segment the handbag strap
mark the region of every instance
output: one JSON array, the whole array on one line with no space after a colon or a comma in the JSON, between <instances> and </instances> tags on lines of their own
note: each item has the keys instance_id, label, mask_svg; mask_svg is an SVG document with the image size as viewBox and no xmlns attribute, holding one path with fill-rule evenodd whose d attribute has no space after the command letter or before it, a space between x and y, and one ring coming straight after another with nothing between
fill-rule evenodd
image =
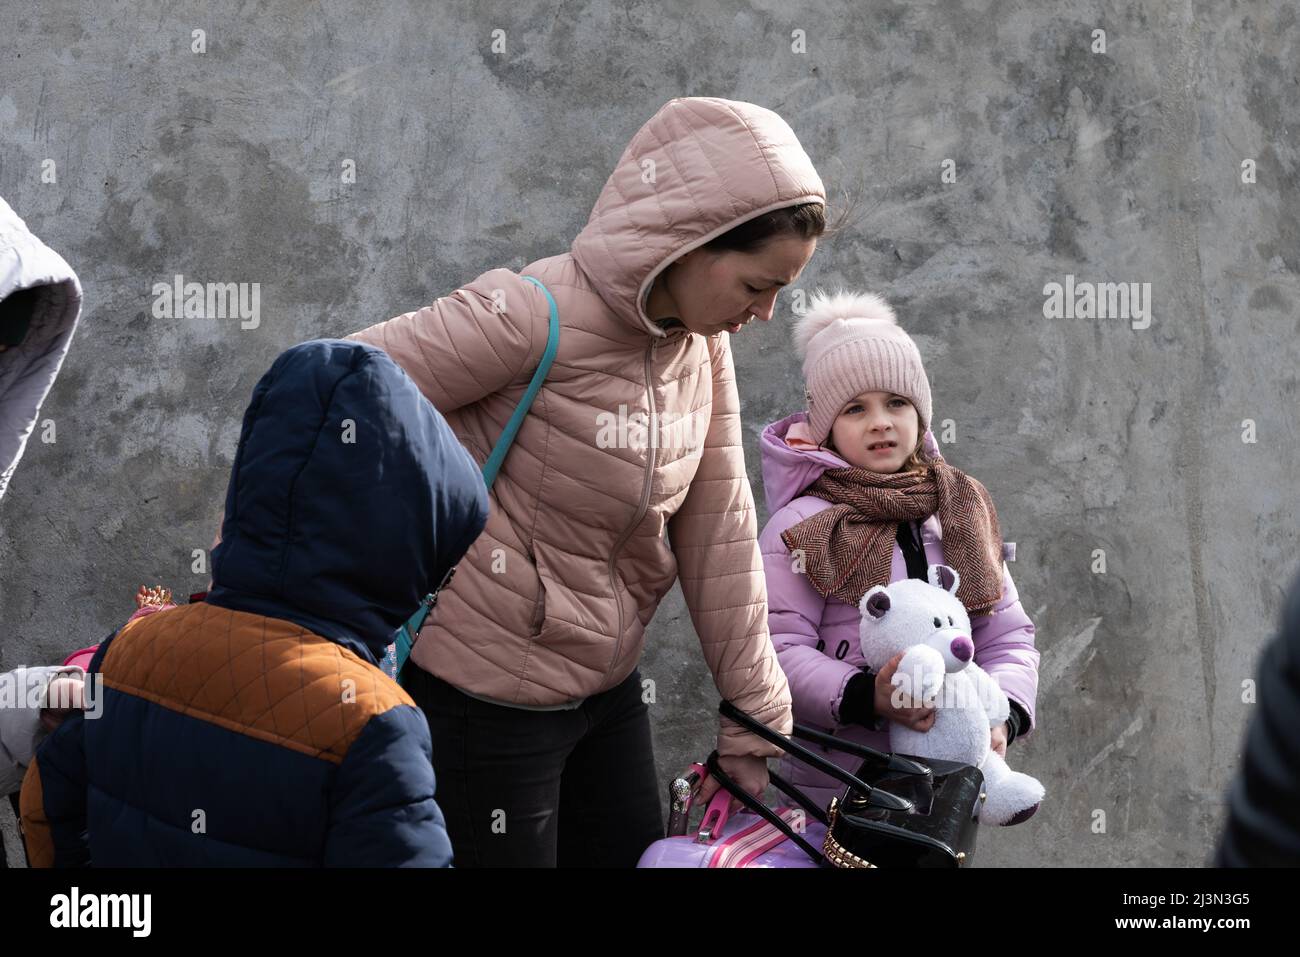
<instances>
[{"instance_id":1,"label":"handbag strap","mask_svg":"<svg viewBox=\"0 0 1300 957\"><path fill-rule=\"evenodd\" d=\"M720 703L719 710L722 715L740 723L753 733L782 749L792 757L801 760L846 785L862 793L867 805L893 811L914 812L915 808L913 802L888 792L873 787L844 769L757 721L737 708L730 701L724 700Z\"/></svg>"},{"instance_id":2,"label":"handbag strap","mask_svg":"<svg viewBox=\"0 0 1300 957\"><path fill-rule=\"evenodd\" d=\"M742 788L722 770L718 761L718 753L715 749L707 758L707 767L710 775L716 778L722 787L741 802L747 809L760 816L803 850L813 861L822 866L830 866L823 853L819 851L809 842L791 828L789 824Z\"/></svg>"},{"instance_id":3,"label":"handbag strap","mask_svg":"<svg viewBox=\"0 0 1300 957\"><path fill-rule=\"evenodd\" d=\"M453 565L446 573L442 581L433 592L426 595L415 613L397 631L394 643L394 675L400 675L426 618L436 606L440 592L452 579L457 567Z\"/></svg>"},{"instance_id":4,"label":"handbag strap","mask_svg":"<svg viewBox=\"0 0 1300 957\"><path fill-rule=\"evenodd\" d=\"M552 295L542 282L531 276L521 277L533 283L541 289L549 305L549 324L547 344L544 353L525 393L495 445L491 454L482 467L486 487L491 487L522 423L550 368L558 350L559 328L558 308Z\"/></svg>"},{"instance_id":5,"label":"handbag strap","mask_svg":"<svg viewBox=\"0 0 1300 957\"><path fill-rule=\"evenodd\" d=\"M890 771L930 777L933 773L931 768L919 762L896 754L881 752L866 745L836 737L795 722L792 736L819 743L825 748L879 761Z\"/></svg>"},{"instance_id":6,"label":"handbag strap","mask_svg":"<svg viewBox=\"0 0 1300 957\"><path fill-rule=\"evenodd\" d=\"M829 817L825 809L819 807L805 792L786 780L779 774L769 770L769 780L775 787L804 809L823 825L830 825Z\"/></svg>"},{"instance_id":7,"label":"handbag strap","mask_svg":"<svg viewBox=\"0 0 1300 957\"><path fill-rule=\"evenodd\" d=\"M524 394L481 469L486 487L491 488L522 424L551 367L557 353L560 330L558 308L553 296L541 281L531 276L520 277L536 285L544 294L549 306L549 316L547 346ZM453 565L447 572L439 585L422 600L420 607L397 632L395 639L396 674L400 675L413 647L415 639L428 615L436 605L439 592L451 581L457 567Z\"/></svg>"}]
</instances>

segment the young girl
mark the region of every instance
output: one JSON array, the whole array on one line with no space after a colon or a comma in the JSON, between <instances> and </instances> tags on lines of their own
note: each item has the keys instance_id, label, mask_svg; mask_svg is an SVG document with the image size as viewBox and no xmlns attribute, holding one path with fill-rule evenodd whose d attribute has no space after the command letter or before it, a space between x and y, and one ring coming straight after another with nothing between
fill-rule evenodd
<instances>
[{"instance_id":1,"label":"young girl","mask_svg":"<svg viewBox=\"0 0 1300 957\"><path fill-rule=\"evenodd\" d=\"M958 569L961 580L958 595L971 615L975 662L993 677L1011 701L1011 718L990 732L990 745L1005 757L1006 744L1033 731L1039 654L1034 645L1034 626L1023 609L1004 559L1014 557L1014 544L1002 542L994 506L984 485L944 461L930 431L931 391L917 346L897 324L890 306L876 294L839 292L829 296L818 292L795 328L796 348L802 359L809 410L766 426L761 441L763 479L770 518L760 537L768 592L770 635L791 689L795 720L888 752L888 720L927 732L934 722L934 708L894 708L891 679L901 654L875 675L866 669L859 648L859 599L870 587L909 577L925 578L928 565L943 563ZM785 757L779 772L824 806L843 788L833 779ZM862 759L831 751L825 756L851 771Z\"/></svg>"}]
</instances>

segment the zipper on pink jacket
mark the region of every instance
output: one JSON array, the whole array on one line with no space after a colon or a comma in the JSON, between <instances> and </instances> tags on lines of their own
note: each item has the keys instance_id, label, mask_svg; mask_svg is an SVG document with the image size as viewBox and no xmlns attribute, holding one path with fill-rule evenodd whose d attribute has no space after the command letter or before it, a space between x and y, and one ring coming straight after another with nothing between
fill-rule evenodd
<instances>
[{"instance_id":1,"label":"zipper on pink jacket","mask_svg":"<svg viewBox=\"0 0 1300 957\"><path fill-rule=\"evenodd\" d=\"M606 673L606 678L617 663L624 630L622 605L615 577L615 563L619 552L647 511L651 492L658 440L658 428L653 390L652 370L654 352L659 339L653 337L646 355L646 386L652 431L648 430L649 448L648 466L640 504L632 522L619 538L612 550L608 565L611 588L617 604L619 627L611 663Z\"/></svg>"}]
</instances>

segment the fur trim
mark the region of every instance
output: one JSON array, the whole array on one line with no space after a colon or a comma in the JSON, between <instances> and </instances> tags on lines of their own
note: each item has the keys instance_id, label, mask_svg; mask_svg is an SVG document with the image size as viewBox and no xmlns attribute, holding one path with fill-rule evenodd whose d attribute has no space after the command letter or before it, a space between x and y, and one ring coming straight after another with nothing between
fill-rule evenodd
<instances>
[{"instance_id":1,"label":"fur trim","mask_svg":"<svg viewBox=\"0 0 1300 957\"><path fill-rule=\"evenodd\" d=\"M813 294L803 315L797 318L793 331L794 344L799 358L805 358L810 341L816 334L829 326L835 319L856 320L897 325L896 317L891 307L881 296L867 292L857 293L841 289L832 294L827 294L819 290Z\"/></svg>"}]
</instances>

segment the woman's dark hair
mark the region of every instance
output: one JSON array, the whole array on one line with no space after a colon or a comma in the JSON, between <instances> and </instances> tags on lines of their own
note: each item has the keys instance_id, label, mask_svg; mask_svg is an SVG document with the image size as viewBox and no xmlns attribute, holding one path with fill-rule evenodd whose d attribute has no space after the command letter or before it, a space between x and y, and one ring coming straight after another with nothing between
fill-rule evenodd
<instances>
[{"instance_id":1,"label":"woman's dark hair","mask_svg":"<svg viewBox=\"0 0 1300 957\"><path fill-rule=\"evenodd\" d=\"M704 244L704 248L717 252L726 251L750 253L755 251L768 241L790 233L805 240L822 237L826 230L825 205L818 202L810 202L770 211L746 221L723 234Z\"/></svg>"},{"instance_id":2,"label":"woman's dark hair","mask_svg":"<svg viewBox=\"0 0 1300 957\"><path fill-rule=\"evenodd\" d=\"M832 225L828 225L826 217L827 206L819 202L809 202L770 211L746 221L708 242L702 247L716 252L729 251L752 253L770 240L786 235L794 235L805 240L831 235L843 230L858 202L852 200L843 215Z\"/></svg>"}]
</instances>

